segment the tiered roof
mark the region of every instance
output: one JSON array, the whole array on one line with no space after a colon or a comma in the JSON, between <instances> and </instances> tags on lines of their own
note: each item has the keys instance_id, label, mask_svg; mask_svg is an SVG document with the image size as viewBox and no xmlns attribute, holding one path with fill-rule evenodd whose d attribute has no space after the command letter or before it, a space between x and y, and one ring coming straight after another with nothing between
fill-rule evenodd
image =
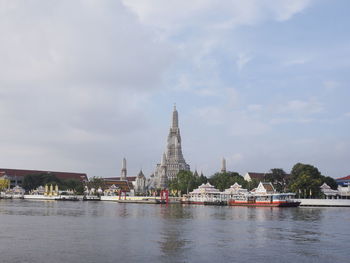
<instances>
[{"instance_id":1,"label":"tiered roof","mask_svg":"<svg viewBox=\"0 0 350 263\"><path fill-rule=\"evenodd\" d=\"M247 189L243 189L241 185L239 185L236 181L235 184L234 184L229 188L224 191L224 194L235 194L247 192L249 191Z\"/></svg>"},{"instance_id":2,"label":"tiered roof","mask_svg":"<svg viewBox=\"0 0 350 263\"><path fill-rule=\"evenodd\" d=\"M220 191L213 186L208 182L209 183L204 184L204 183L198 187L199 188L193 190L191 193L192 194L203 194L210 193L208 194L220 193Z\"/></svg>"},{"instance_id":3,"label":"tiered roof","mask_svg":"<svg viewBox=\"0 0 350 263\"><path fill-rule=\"evenodd\" d=\"M260 182L258 186L255 190L255 193L271 193L275 192L275 190L272 184L273 183L264 182Z\"/></svg>"}]
</instances>

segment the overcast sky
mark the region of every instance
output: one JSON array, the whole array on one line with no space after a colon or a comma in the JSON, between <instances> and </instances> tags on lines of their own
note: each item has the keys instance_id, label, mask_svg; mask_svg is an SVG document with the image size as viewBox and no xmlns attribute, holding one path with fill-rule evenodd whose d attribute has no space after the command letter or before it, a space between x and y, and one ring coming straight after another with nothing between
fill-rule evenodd
<instances>
[{"instance_id":1,"label":"overcast sky","mask_svg":"<svg viewBox=\"0 0 350 263\"><path fill-rule=\"evenodd\" d=\"M0 0L0 167L10 168L84 172L91 176L119 176L123 156L127 158L129 175L135 175L141 168L148 177L160 159L165 148L174 102L178 107L184 157L191 167L208 176L219 170L222 157L227 158L227 169L243 174L248 171L265 172L272 168L284 168L288 173L296 162L314 164L323 174L337 178L350 174L350 21L348 0L192 0L80 0Z\"/></svg>"}]
</instances>

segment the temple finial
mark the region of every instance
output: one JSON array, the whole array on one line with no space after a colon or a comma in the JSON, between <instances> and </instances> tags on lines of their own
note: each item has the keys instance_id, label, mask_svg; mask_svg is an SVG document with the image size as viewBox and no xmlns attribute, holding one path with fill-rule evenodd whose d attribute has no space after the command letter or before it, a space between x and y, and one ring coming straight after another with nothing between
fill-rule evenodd
<instances>
[{"instance_id":1,"label":"temple finial","mask_svg":"<svg viewBox=\"0 0 350 263\"><path fill-rule=\"evenodd\" d=\"M176 104L174 104L173 118L172 121L172 128L178 128L178 113L176 109Z\"/></svg>"}]
</instances>

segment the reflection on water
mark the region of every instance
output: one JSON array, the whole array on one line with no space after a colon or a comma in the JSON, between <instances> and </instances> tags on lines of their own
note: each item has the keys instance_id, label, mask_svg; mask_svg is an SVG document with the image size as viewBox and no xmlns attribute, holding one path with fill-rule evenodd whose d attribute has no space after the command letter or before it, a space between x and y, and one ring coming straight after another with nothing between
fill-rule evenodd
<instances>
[{"instance_id":1,"label":"reflection on water","mask_svg":"<svg viewBox=\"0 0 350 263\"><path fill-rule=\"evenodd\" d=\"M158 241L161 252L161 262L174 262L178 261L183 262L188 249L186 246L190 241L186 239L185 235L188 230L186 223L191 216L190 210L183 209L181 205L172 206L172 210L168 207L163 205L160 209L160 215L162 219L162 223L160 231L160 240Z\"/></svg>"},{"instance_id":2,"label":"reflection on water","mask_svg":"<svg viewBox=\"0 0 350 263\"><path fill-rule=\"evenodd\" d=\"M146 262L231 262L238 261L247 262L251 261L268 262L347 262L347 247L350 240L350 208L261 208L198 206L121 204L110 202L71 202L8 200L0 200L0 238L1 244L0 248L1 262L49 262L72 262Z\"/></svg>"}]
</instances>

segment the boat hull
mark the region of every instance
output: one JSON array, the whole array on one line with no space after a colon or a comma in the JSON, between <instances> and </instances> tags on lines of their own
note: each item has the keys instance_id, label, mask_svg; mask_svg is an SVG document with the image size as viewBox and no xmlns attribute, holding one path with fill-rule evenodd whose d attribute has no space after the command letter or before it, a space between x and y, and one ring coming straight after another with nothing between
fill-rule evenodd
<instances>
[{"instance_id":1,"label":"boat hull","mask_svg":"<svg viewBox=\"0 0 350 263\"><path fill-rule=\"evenodd\" d=\"M206 203L202 201L193 201L185 200L181 200L180 203L183 204L190 204L199 205L203 205Z\"/></svg>"},{"instance_id":2,"label":"boat hull","mask_svg":"<svg viewBox=\"0 0 350 263\"><path fill-rule=\"evenodd\" d=\"M222 206L226 206L227 204L227 202L225 201L195 201L184 200L180 201L181 204L185 204L202 205L211 205Z\"/></svg>"},{"instance_id":3,"label":"boat hull","mask_svg":"<svg viewBox=\"0 0 350 263\"><path fill-rule=\"evenodd\" d=\"M233 200L229 200L228 203L229 206L240 206L259 207L298 207L300 204L300 202L237 202Z\"/></svg>"},{"instance_id":4,"label":"boat hull","mask_svg":"<svg viewBox=\"0 0 350 263\"><path fill-rule=\"evenodd\" d=\"M139 200L135 199L130 199L122 200L124 199L118 200L117 201L117 202L122 203L131 203L148 204L164 204L165 202L165 201L157 199L153 199L154 198L150 199L143 199Z\"/></svg>"}]
</instances>

